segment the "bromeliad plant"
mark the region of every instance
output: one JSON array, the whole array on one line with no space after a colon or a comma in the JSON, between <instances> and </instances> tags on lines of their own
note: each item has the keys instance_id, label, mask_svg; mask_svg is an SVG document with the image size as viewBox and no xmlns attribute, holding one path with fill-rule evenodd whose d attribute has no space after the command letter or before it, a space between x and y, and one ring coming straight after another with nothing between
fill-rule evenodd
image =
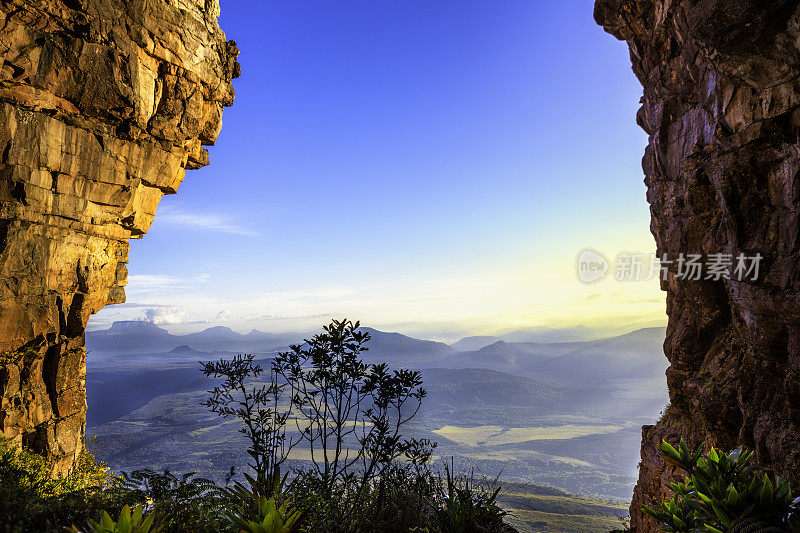
<instances>
[{"instance_id":1,"label":"bromeliad plant","mask_svg":"<svg viewBox=\"0 0 800 533\"><path fill-rule=\"evenodd\" d=\"M229 516L229 521L243 533L293 533L299 530L301 524L302 514L299 510L291 509L289 503L285 502L279 506L276 502L275 497L268 498L261 496L257 504L256 515L258 516L253 517L247 514L236 512Z\"/></svg>"},{"instance_id":2,"label":"bromeliad plant","mask_svg":"<svg viewBox=\"0 0 800 533\"><path fill-rule=\"evenodd\" d=\"M753 453L739 448L727 454L712 447L707 454L702 454L702 445L693 452L682 438L677 449L664 440L659 450L667 462L684 470L688 475L683 482L671 483L670 488L676 493L673 498L661 503L657 509L644 506L643 511L658 521L666 532L683 532L741 533L748 532L800 532L800 498L793 500L788 482L778 477L773 480L769 470L753 465Z\"/></svg>"},{"instance_id":3,"label":"bromeliad plant","mask_svg":"<svg viewBox=\"0 0 800 533\"><path fill-rule=\"evenodd\" d=\"M154 526L154 522L156 515L153 511L144 516L143 505L136 506L132 512L128 505L123 507L118 520L113 520L107 512L103 511L100 522L89 520L87 529L81 533L158 533L162 530L162 526ZM77 528L73 527L71 531L80 532Z\"/></svg>"}]
</instances>

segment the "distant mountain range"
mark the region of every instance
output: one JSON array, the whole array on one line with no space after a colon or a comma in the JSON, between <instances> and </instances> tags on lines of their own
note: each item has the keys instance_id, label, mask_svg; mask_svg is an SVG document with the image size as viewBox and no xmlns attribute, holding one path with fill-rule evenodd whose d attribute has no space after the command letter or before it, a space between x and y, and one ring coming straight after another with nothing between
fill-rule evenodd
<instances>
[{"instance_id":1,"label":"distant mountain range","mask_svg":"<svg viewBox=\"0 0 800 533\"><path fill-rule=\"evenodd\" d=\"M246 334L238 333L227 327L217 326L199 332L183 335L174 335L153 323L144 321L122 321L113 323L112 327L106 330L86 332L86 347L90 357L102 357L140 355L172 355L176 357L205 357L238 353L268 354L287 349L290 345L301 343L313 334L294 332L275 334L253 330ZM368 351L362 355L366 361L382 361L386 359L405 366L425 366L440 358L458 353L455 349L445 343L417 339L397 333L384 332L370 328L361 328L370 333L371 339L368 344Z\"/></svg>"},{"instance_id":2,"label":"distant mountain range","mask_svg":"<svg viewBox=\"0 0 800 533\"><path fill-rule=\"evenodd\" d=\"M577 342L538 343L530 342L509 342L498 340L479 349L461 352L436 360L431 366L443 368L483 368L544 378L557 382L568 381L572 382L597 381L606 379L663 377L666 364L662 349L666 328L653 327L641 329L627 334L611 338ZM495 337L473 337L461 340L452 346L475 346L491 341Z\"/></svg>"},{"instance_id":3,"label":"distant mountain range","mask_svg":"<svg viewBox=\"0 0 800 533\"><path fill-rule=\"evenodd\" d=\"M602 332L579 326L575 328L563 329L535 328L528 330L513 331L496 336L468 336L450 345L458 351L475 351L498 342L519 343L559 343L585 341L601 338L605 336Z\"/></svg>"},{"instance_id":4,"label":"distant mountain range","mask_svg":"<svg viewBox=\"0 0 800 533\"><path fill-rule=\"evenodd\" d=\"M362 328L370 333L369 349L361 356L368 362L387 362L394 366L418 368L447 368L454 369L481 368L549 380L553 382L586 383L606 380L663 378L666 361L662 353L662 345L665 334L665 328L645 328L620 336L602 339L566 342L513 342L494 336L467 337L451 345L440 342L418 339L398 333L380 331L372 328ZM154 360L161 362L193 361L238 353L250 353L267 356L309 337L308 333L267 333L254 330L246 334L238 333L229 328L220 326L185 335L174 335L153 323L142 321L115 322L108 330L86 332L86 343L90 359L119 363L123 361ZM525 338L522 332L515 332L506 338Z\"/></svg>"},{"instance_id":5,"label":"distant mountain range","mask_svg":"<svg viewBox=\"0 0 800 533\"><path fill-rule=\"evenodd\" d=\"M180 346L185 346L195 350L208 352L223 351L227 353L241 351L264 353L302 341L303 333L288 333L274 334L253 330L246 334L240 334L227 327L221 326L209 328L199 332L183 335L174 335L154 323L145 321L117 321L107 330L86 332L86 343L87 351L106 355L115 354L138 354L169 351Z\"/></svg>"},{"instance_id":6,"label":"distant mountain range","mask_svg":"<svg viewBox=\"0 0 800 533\"><path fill-rule=\"evenodd\" d=\"M653 422L668 400L664 372L668 363L662 352L665 328L645 328L617 337L574 340L590 330L549 332L552 338L573 339L555 342L525 340L547 332L515 332L496 336L468 337L452 345L364 327L372 336L362 357L366 362L386 362L390 366L420 369L427 395L408 435L436 440L440 445L436 452L443 457L454 456L460 469L473 468L493 475L500 471L509 480L545 483L576 492L628 498L636 473L641 424ZM99 435L105 458L115 469L158 468L168 463L178 471L200 471L224 476L234 456L246 461L232 425L210 415L202 404L215 381L202 375L198 361L239 353L254 353L260 366L267 367L273 354L312 335L305 332L277 334L254 331L242 334L221 326L186 335L175 335L149 322L116 322L108 330L87 332L88 433Z\"/></svg>"}]
</instances>

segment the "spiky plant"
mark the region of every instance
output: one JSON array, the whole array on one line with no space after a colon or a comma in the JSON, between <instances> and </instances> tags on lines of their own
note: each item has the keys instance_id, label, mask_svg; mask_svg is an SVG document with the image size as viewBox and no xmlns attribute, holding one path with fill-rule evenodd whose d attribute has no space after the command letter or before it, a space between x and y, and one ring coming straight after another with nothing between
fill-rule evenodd
<instances>
[{"instance_id":1,"label":"spiky plant","mask_svg":"<svg viewBox=\"0 0 800 533\"><path fill-rule=\"evenodd\" d=\"M713 447L704 455L702 445L692 451L682 438L677 449L664 440L660 447L661 454L667 462L682 469L688 474L684 481L670 484L674 497L660 504L657 508L643 507L644 512L658 521L664 531L676 532L746 533L751 532L800 532L800 497L793 500L789 483L779 477L773 477L769 470L753 465L753 453L741 448L725 453Z\"/></svg>"}]
</instances>

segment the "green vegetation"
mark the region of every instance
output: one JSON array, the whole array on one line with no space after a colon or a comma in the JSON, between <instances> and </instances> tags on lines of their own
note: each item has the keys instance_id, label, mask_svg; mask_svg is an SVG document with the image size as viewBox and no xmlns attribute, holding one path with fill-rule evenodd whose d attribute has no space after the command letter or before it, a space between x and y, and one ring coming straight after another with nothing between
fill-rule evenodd
<instances>
[{"instance_id":1,"label":"green vegetation","mask_svg":"<svg viewBox=\"0 0 800 533\"><path fill-rule=\"evenodd\" d=\"M151 470L140 470L127 474L123 474L112 489L122 498L129 502L145 504L157 516L156 524L166 531L182 532L223 530L226 524L223 514L231 507L230 498L224 487L220 487L211 480L187 472L179 477L168 471L158 472Z\"/></svg>"},{"instance_id":2,"label":"green vegetation","mask_svg":"<svg viewBox=\"0 0 800 533\"><path fill-rule=\"evenodd\" d=\"M498 506L497 500L500 489L498 485L492 490L486 490L475 485L472 471L467 475L456 477L452 471L452 466L445 465L446 483L438 485L442 496L442 505L435 510L435 523L439 532L446 533L457 533L479 529L490 531L502 529L503 519L507 513Z\"/></svg>"},{"instance_id":3,"label":"green vegetation","mask_svg":"<svg viewBox=\"0 0 800 533\"><path fill-rule=\"evenodd\" d=\"M299 530L300 521L302 516L301 512L297 510L292 510L288 508L288 502L284 502L282 505L278 506L275 498L267 498L262 496L258 499L257 506L257 515L255 519L249 519L249 517L238 514L231 515L230 519L232 523L242 531L246 533L292 533Z\"/></svg>"},{"instance_id":4,"label":"green vegetation","mask_svg":"<svg viewBox=\"0 0 800 533\"><path fill-rule=\"evenodd\" d=\"M800 498L793 500L788 482L772 476L768 470L753 465L753 453L739 448L729 453L725 453L712 447L708 453L702 454L702 445L692 452L682 438L677 449L667 442L662 441L661 452L666 461L684 470L688 475L685 481L669 485L676 494L673 498L661 503L657 510L644 506L644 511L659 522L665 531L680 532L696 532L729 533L750 531L775 532L785 531L800 532Z\"/></svg>"},{"instance_id":5,"label":"green vegetation","mask_svg":"<svg viewBox=\"0 0 800 533\"><path fill-rule=\"evenodd\" d=\"M85 533L159 533L163 528L159 526L154 527L153 523L156 515L152 512L145 516L143 506L138 504L131 513L129 506L125 505L121 511L118 520L114 521L108 513L104 510L99 522L89 519ZM77 533L81 531L73 526L72 530Z\"/></svg>"},{"instance_id":6,"label":"green vegetation","mask_svg":"<svg viewBox=\"0 0 800 533\"><path fill-rule=\"evenodd\" d=\"M42 456L20 449L9 439L0 437L0 478L3 482L0 486L0 491L11 491L18 489L38 498L45 498L67 494L76 490L89 487L103 487L110 483L113 478L105 464L96 462L94 456L88 449L82 452L78 458L77 465L68 476L54 478L52 466ZM87 444L87 448L91 446L91 438Z\"/></svg>"},{"instance_id":7,"label":"green vegetation","mask_svg":"<svg viewBox=\"0 0 800 533\"><path fill-rule=\"evenodd\" d=\"M53 475L53 468L43 457L18 448L11 440L0 437L0 523L9 531L43 531L58 530L73 523L84 523L89 517L98 516L103 508L116 508L105 490L113 485L115 481L103 463L96 463L93 455L87 451L82 453L74 470L67 476L59 477Z\"/></svg>"}]
</instances>

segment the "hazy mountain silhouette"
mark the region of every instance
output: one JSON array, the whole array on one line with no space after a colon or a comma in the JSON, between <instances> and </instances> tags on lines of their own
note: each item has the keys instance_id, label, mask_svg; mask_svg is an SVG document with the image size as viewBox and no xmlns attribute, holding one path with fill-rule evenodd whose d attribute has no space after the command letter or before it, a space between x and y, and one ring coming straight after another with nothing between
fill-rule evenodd
<instances>
[{"instance_id":1,"label":"hazy mountain silhouette","mask_svg":"<svg viewBox=\"0 0 800 533\"><path fill-rule=\"evenodd\" d=\"M622 336L581 343L569 352L550 359L534 361L520 368L526 373L545 377L553 380L575 382L592 382L613 379L628 378L643 379L655 377L663 377L667 364L662 348L666 329L653 327L638 330Z\"/></svg>"},{"instance_id":2,"label":"hazy mountain silhouette","mask_svg":"<svg viewBox=\"0 0 800 533\"><path fill-rule=\"evenodd\" d=\"M95 358L102 356L170 354L180 356L244 353L267 354L286 349L292 344L302 343L304 338L311 337L309 333L288 333L274 334L253 330L246 334L241 334L227 327L221 326L212 327L199 332L182 335L174 335L153 323L142 321L115 322L108 330L86 332L87 351ZM454 349L445 343L418 339L397 333L384 332L371 328L360 328L370 333L369 350L362 355L366 361L386 361L398 366L412 366L427 365L439 359L457 353Z\"/></svg>"},{"instance_id":3,"label":"hazy mountain silhouette","mask_svg":"<svg viewBox=\"0 0 800 533\"><path fill-rule=\"evenodd\" d=\"M436 360L428 366L443 368L484 368L507 372L512 372L548 380L562 381L581 381L614 378L640 378L662 377L667 364L662 351L666 328L645 328L618 337L578 342L546 343L497 341L477 350L461 352Z\"/></svg>"},{"instance_id":4,"label":"hazy mountain silhouette","mask_svg":"<svg viewBox=\"0 0 800 533\"><path fill-rule=\"evenodd\" d=\"M107 330L86 332L86 348L89 353L96 351L107 353L132 353L145 352L168 346L170 348L183 343L176 343L172 341L173 336L166 330L150 322L142 321L117 321Z\"/></svg>"},{"instance_id":5,"label":"hazy mountain silhouette","mask_svg":"<svg viewBox=\"0 0 800 533\"><path fill-rule=\"evenodd\" d=\"M450 345L453 348L458 351L475 351L495 343L503 340L499 337L493 336L472 336L468 337L465 337Z\"/></svg>"},{"instance_id":6,"label":"hazy mountain silhouette","mask_svg":"<svg viewBox=\"0 0 800 533\"><path fill-rule=\"evenodd\" d=\"M370 333L371 338L367 345L369 349L361 356L368 361L388 362L394 365L407 366L427 366L442 358L456 353L455 349L445 343L418 339L397 333L384 332L366 327L361 329Z\"/></svg>"},{"instance_id":7,"label":"hazy mountain silhouette","mask_svg":"<svg viewBox=\"0 0 800 533\"><path fill-rule=\"evenodd\" d=\"M488 336L473 336L465 337L450 345L458 351L475 351L500 341L511 343L538 343L545 344L587 341L607 337L608 333L597 329L587 328L583 326L578 326L571 328L555 328L539 327L522 330L510 331L500 334Z\"/></svg>"},{"instance_id":8,"label":"hazy mountain silhouette","mask_svg":"<svg viewBox=\"0 0 800 533\"><path fill-rule=\"evenodd\" d=\"M665 328L647 328L616 337L578 342L511 342L490 337L468 337L451 346L441 342L417 339L398 333L380 331L373 328L361 328L370 333L369 350L362 355L364 359L371 362L384 361L396 366L423 368L482 368L559 381L581 381L613 378L662 376L666 365L662 353ZM130 355L146 355L164 362L174 359L240 353L270 354L302 341L309 333L267 333L255 330L244 335L224 326L212 327L196 333L175 335L152 323L143 321L116 322L107 330L86 332L86 345L91 357ZM470 351L458 351L456 347L476 346L492 340L489 344ZM522 338L525 332L516 332L508 336Z\"/></svg>"},{"instance_id":9,"label":"hazy mountain silhouette","mask_svg":"<svg viewBox=\"0 0 800 533\"><path fill-rule=\"evenodd\" d=\"M178 346L186 346L192 349L205 352L233 352L268 353L280 348L284 348L291 344L301 342L306 334L293 332L276 334L253 330L247 334L240 334L227 327L221 326L212 327L199 332L183 335L173 335L166 330L150 322L142 321L116 321L108 330L90 331L86 333L86 350L101 355L125 354L166 353Z\"/></svg>"},{"instance_id":10,"label":"hazy mountain silhouette","mask_svg":"<svg viewBox=\"0 0 800 533\"><path fill-rule=\"evenodd\" d=\"M204 352L194 349L187 345L182 345L174 348L167 353L185 356L189 355L194 356L203 356L208 355L208 352Z\"/></svg>"}]
</instances>

